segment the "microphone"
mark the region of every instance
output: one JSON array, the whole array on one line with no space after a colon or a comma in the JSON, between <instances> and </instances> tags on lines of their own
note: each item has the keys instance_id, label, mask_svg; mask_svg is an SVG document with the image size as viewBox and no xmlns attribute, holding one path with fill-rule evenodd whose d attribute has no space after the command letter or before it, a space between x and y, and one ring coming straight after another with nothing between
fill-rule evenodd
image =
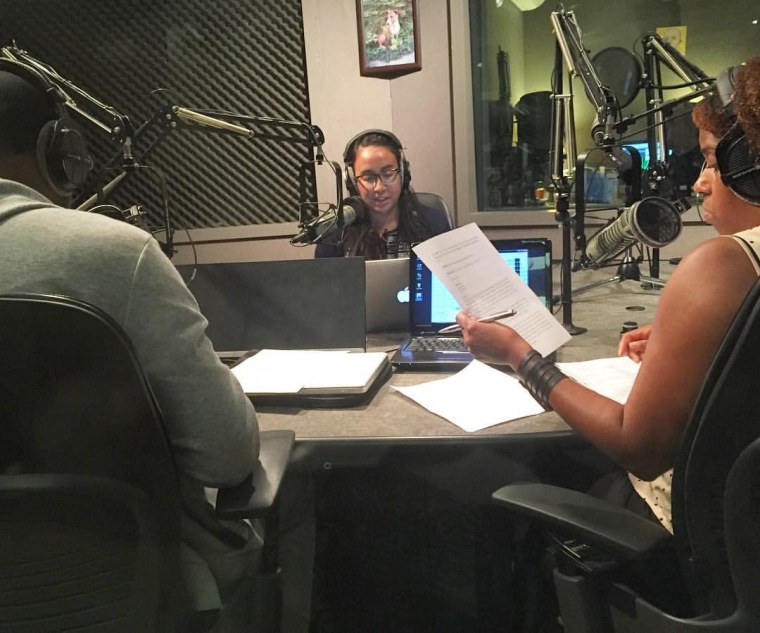
<instances>
[{"instance_id":1,"label":"microphone","mask_svg":"<svg viewBox=\"0 0 760 633\"><path fill-rule=\"evenodd\" d=\"M301 232L290 240L290 244L317 243L326 237L352 224L366 222L368 215L366 206L359 196L352 196L342 201L338 209L329 210L320 216L302 226Z\"/></svg>"},{"instance_id":2,"label":"microphone","mask_svg":"<svg viewBox=\"0 0 760 633\"><path fill-rule=\"evenodd\" d=\"M167 116L171 119L177 118L206 127L212 128L244 136L252 140L255 136L253 130L237 124L232 123L217 117L213 117L190 109L179 106L169 106L167 110Z\"/></svg>"},{"instance_id":3,"label":"microphone","mask_svg":"<svg viewBox=\"0 0 760 633\"><path fill-rule=\"evenodd\" d=\"M684 201L671 202L662 198L651 196L636 202L591 238L586 246L586 255L589 259L588 264L597 264L613 258L637 241L654 248L660 248L672 242L679 236L682 229L681 215L688 207L684 207Z\"/></svg>"},{"instance_id":4,"label":"microphone","mask_svg":"<svg viewBox=\"0 0 760 633\"><path fill-rule=\"evenodd\" d=\"M617 99L610 89L603 85L599 87L604 97L604 104L598 107L596 117L592 124L591 133L592 139L597 146L601 148L607 148L611 147L616 143L615 128L616 118L619 118L620 109L618 106Z\"/></svg>"}]
</instances>

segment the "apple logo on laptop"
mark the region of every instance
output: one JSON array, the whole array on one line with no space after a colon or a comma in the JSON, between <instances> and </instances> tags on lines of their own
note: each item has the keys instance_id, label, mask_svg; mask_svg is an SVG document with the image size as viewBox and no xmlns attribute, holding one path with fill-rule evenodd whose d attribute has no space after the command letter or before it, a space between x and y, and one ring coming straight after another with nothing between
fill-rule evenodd
<instances>
[{"instance_id":1,"label":"apple logo on laptop","mask_svg":"<svg viewBox=\"0 0 760 633\"><path fill-rule=\"evenodd\" d=\"M409 303L409 288L408 286L398 292L396 296L398 303Z\"/></svg>"}]
</instances>

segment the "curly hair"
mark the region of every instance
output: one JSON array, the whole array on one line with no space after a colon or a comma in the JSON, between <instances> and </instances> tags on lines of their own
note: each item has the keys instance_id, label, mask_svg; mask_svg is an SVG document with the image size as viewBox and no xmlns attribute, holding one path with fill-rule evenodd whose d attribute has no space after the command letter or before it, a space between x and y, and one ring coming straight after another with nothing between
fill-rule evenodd
<instances>
[{"instance_id":1,"label":"curly hair","mask_svg":"<svg viewBox=\"0 0 760 633\"><path fill-rule=\"evenodd\" d=\"M724 136L732 127L738 123L744 131L754 154L760 155L760 57L752 57L744 64L738 68L734 77L735 93L732 104L724 106L716 92L712 92L709 96L695 106L692 112L692 118L696 126L709 132L720 138Z\"/></svg>"},{"instance_id":2,"label":"curly hair","mask_svg":"<svg viewBox=\"0 0 760 633\"><path fill-rule=\"evenodd\" d=\"M751 148L755 154L760 154L760 57L752 57L739 69L736 84L736 91L734 99L734 107L736 111L737 121L744 131L748 139Z\"/></svg>"}]
</instances>

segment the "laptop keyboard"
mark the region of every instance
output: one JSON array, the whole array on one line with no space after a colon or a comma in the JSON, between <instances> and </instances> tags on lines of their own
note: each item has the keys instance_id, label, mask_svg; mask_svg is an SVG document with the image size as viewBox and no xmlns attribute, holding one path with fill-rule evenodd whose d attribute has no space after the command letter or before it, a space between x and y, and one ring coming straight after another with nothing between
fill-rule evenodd
<instances>
[{"instance_id":1,"label":"laptop keyboard","mask_svg":"<svg viewBox=\"0 0 760 633\"><path fill-rule=\"evenodd\" d=\"M417 336L411 338L407 346L408 350L413 352L418 351L428 351L467 352L468 348L461 337L444 337L422 336Z\"/></svg>"}]
</instances>

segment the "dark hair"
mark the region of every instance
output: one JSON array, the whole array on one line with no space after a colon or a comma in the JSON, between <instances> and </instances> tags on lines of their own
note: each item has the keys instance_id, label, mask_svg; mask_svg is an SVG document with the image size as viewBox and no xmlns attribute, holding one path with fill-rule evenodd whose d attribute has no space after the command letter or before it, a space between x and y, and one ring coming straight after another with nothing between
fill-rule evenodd
<instances>
[{"instance_id":1,"label":"dark hair","mask_svg":"<svg viewBox=\"0 0 760 633\"><path fill-rule=\"evenodd\" d=\"M723 104L717 92L712 92L703 100L694 106L692 113L692 118L696 126L713 134L718 138L722 138L738 123L746 134L750 147L755 154L760 154L760 57L752 57L743 65L737 68L734 78L735 93L732 103L728 105Z\"/></svg>"},{"instance_id":2,"label":"dark hair","mask_svg":"<svg viewBox=\"0 0 760 633\"><path fill-rule=\"evenodd\" d=\"M344 162L352 167L355 161L357 151L360 147L379 146L388 148L394 155L400 168L407 169L409 164L404 164L405 158L402 152L402 148L395 137L390 134L379 131L369 131L368 133L361 135L352 142L350 142L344 155Z\"/></svg>"},{"instance_id":3,"label":"dark hair","mask_svg":"<svg viewBox=\"0 0 760 633\"><path fill-rule=\"evenodd\" d=\"M42 86L38 86L12 72L0 67L0 151L18 154L35 150L39 133L47 121L55 120L58 116L53 100L45 93Z\"/></svg>"},{"instance_id":4,"label":"dark hair","mask_svg":"<svg viewBox=\"0 0 760 633\"><path fill-rule=\"evenodd\" d=\"M403 186L398 203L399 212L398 225L399 239L408 243L422 242L433 235L428 223L418 210L419 204L413 189L408 185ZM349 226L344 233L344 252L356 256L364 256L369 259L385 258L386 253L384 240L374 231L369 223ZM400 144L395 141L393 136L380 132L371 131L350 143L344 155L344 162L352 168L359 148L373 146L387 147L395 156L399 167L406 174L407 184L409 176L409 165L402 151Z\"/></svg>"}]
</instances>

